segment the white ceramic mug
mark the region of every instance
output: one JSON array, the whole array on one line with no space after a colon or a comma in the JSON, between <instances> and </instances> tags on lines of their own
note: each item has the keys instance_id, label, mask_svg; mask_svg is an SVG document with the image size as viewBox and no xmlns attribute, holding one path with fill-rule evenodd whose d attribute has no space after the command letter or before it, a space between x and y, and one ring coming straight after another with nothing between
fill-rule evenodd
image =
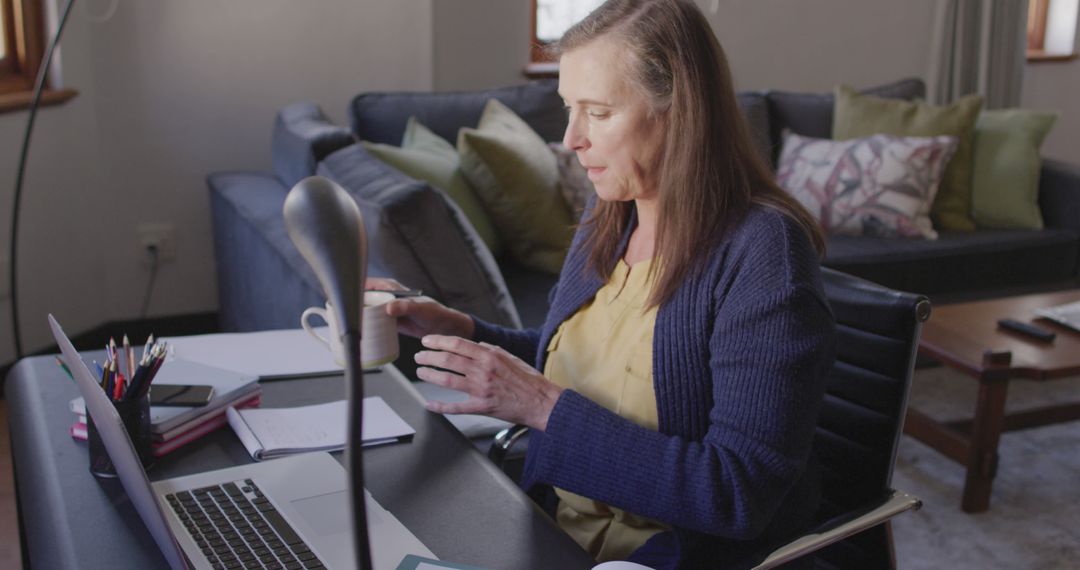
<instances>
[{"instance_id":1,"label":"white ceramic mug","mask_svg":"<svg viewBox=\"0 0 1080 570\"><path fill-rule=\"evenodd\" d=\"M369 291L364 293L364 306L362 310L361 355L361 367L372 368L392 362L399 356L399 349L396 319L386 314L386 303L394 299L394 294L387 292ZM341 340L342 332L331 304L327 303L324 307L308 307L301 315L301 325L308 333L328 347L338 365L345 367L345 351ZM323 319L329 327L329 338L320 335L309 321L311 315L317 315Z\"/></svg>"}]
</instances>

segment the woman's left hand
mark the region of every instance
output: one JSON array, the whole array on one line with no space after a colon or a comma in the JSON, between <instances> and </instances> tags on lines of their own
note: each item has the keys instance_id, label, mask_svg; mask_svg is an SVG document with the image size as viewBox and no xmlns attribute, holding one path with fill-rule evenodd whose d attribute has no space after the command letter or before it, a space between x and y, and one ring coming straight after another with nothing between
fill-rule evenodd
<instances>
[{"instance_id":1,"label":"woman's left hand","mask_svg":"<svg viewBox=\"0 0 1080 570\"><path fill-rule=\"evenodd\" d=\"M417 369L419 379L444 387L465 392L471 396L467 401L454 403L428 402L427 409L434 412L456 414L483 414L544 431L551 412L563 389L550 382L537 370L501 348L485 343L478 343L458 337L435 335L428 335L422 338L422 343L428 350L418 352L414 358L417 363L425 366ZM436 370L426 366L433 366L444 370Z\"/></svg>"}]
</instances>

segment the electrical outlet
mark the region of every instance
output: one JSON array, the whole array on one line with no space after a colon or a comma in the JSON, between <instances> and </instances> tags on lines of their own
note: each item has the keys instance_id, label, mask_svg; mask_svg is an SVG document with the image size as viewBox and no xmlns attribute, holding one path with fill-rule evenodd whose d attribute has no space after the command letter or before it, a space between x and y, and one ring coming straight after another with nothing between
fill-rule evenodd
<instances>
[{"instance_id":1,"label":"electrical outlet","mask_svg":"<svg viewBox=\"0 0 1080 570\"><path fill-rule=\"evenodd\" d=\"M159 265L175 261L177 253L176 246L176 234L175 227L172 223L152 222L139 223L137 228L138 240L143 252L142 258L144 266L149 266L152 259L149 253L150 247L156 247Z\"/></svg>"}]
</instances>

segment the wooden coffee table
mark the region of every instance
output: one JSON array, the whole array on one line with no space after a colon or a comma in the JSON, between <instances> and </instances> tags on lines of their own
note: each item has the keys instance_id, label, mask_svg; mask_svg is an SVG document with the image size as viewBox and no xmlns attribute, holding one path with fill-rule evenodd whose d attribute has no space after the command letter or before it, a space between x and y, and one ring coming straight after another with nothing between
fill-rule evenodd
<instances>
[{"instance_id":1,"label":"wooden coffee table","mask_svg":"<svg viewBox=\"0 0 1080 570\"><path fill-rule=\"evenodd\" d=\"M966 476L961 504L962 510L969 513L982 512L989 508L992 484L998 463L998 446L1002 432L1022 429L1080 419L1080 402L1053 406L1009 414L1005 413L1007 388L1011 379L1046 381L1080 374L1080 333L1043 319L1035 319L1033 313L1036 309L1080 300L1080 289L1065 292L1029 295L935 307L929 321L924 325L919 345L920 353L933 358L977 380L979 387L973 418L957 421L940 422L917 410L909 408L905 424L905 432L966 467ZM1034 323L1057 334L1056 339L1049 343L999 328L996 323L1001 317Z\"/></svg>"}]
</instances>

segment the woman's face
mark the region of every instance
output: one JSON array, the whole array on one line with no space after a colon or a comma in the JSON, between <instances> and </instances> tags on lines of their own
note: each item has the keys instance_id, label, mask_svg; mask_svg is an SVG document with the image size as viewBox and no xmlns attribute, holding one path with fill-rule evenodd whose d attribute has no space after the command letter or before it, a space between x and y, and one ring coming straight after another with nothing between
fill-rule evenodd
<instances>
[{"instance_id":1,"label":"woman's face","mask_svg":"<svg viewBox=\"0 0 1080 570\"><path fill-rule=\"evenodd\" d=\"M559 91L569 111L569 121L563 141L566 147L576 151L578 159L586 168L600 198L608 201L647 200L655 199L657 195L655 176L661 130L661 122L650 114L647 99L623 79L626 67L616 42L601 38L563 54L560 61Z\"/></svg>"}]
</instances>

